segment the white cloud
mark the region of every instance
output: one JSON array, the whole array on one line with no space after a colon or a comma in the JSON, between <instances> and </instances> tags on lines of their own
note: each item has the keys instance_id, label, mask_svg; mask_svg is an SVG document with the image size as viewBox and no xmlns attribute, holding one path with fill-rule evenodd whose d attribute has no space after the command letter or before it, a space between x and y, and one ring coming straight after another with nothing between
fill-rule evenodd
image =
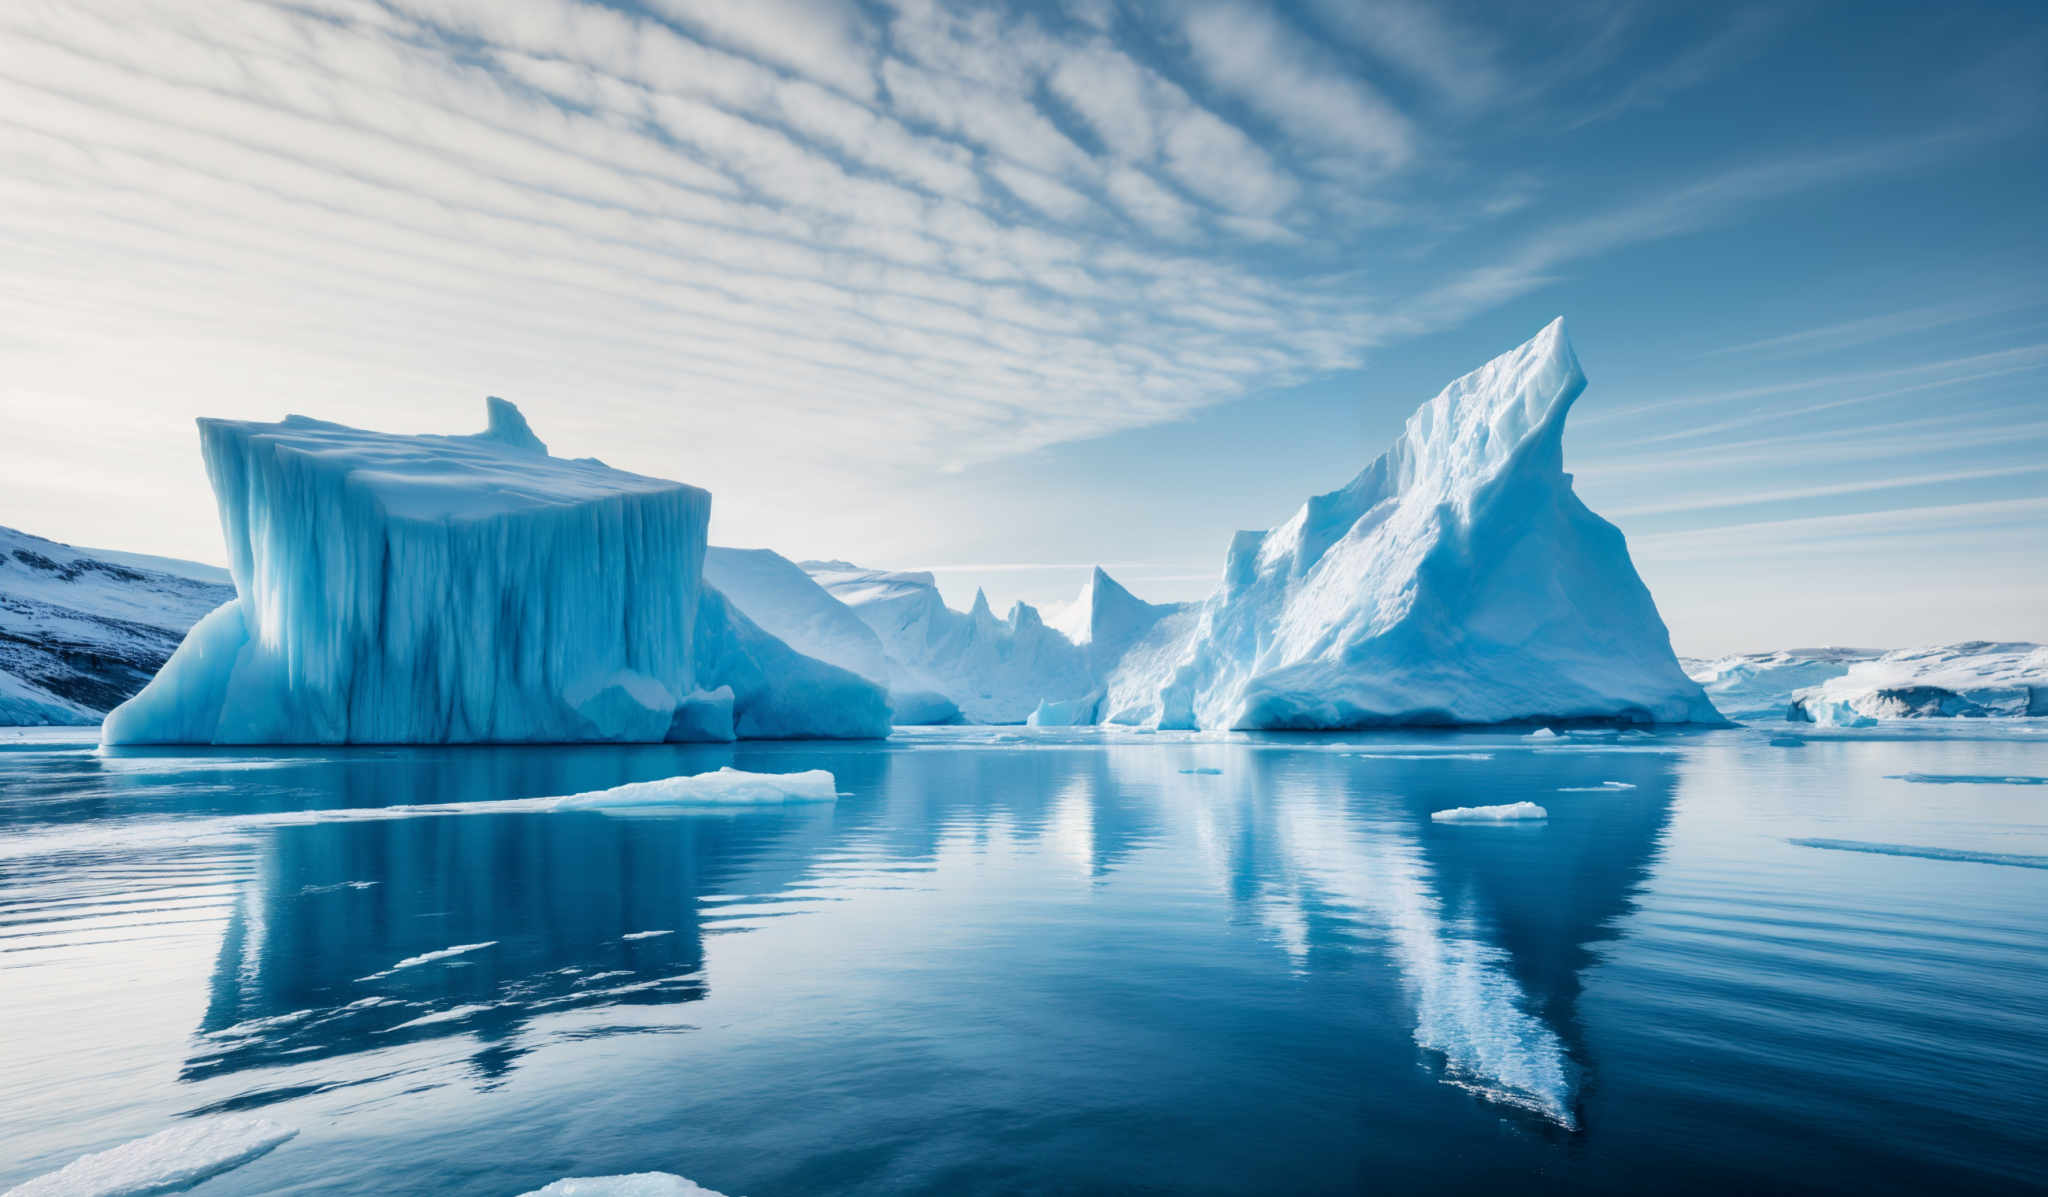
<instances>
[{"instance_id":1,"label":"white cloud","mask_svg":"<svg viewBox=\"0 0 2048 1197\"><path fill-rule=\"evenodd\" d=\"M1288 137L1303 145L1323 147L1345 155L1339 165L1384 168L1401 166L1413 155L1415 136L1410 123L1363 81L1341 70L1313 40L1266 9L1235 1L1192 5L1182 14L1182 28L1195 64L1214 85L1274 122Z\"/></svg>"}]
</instances>

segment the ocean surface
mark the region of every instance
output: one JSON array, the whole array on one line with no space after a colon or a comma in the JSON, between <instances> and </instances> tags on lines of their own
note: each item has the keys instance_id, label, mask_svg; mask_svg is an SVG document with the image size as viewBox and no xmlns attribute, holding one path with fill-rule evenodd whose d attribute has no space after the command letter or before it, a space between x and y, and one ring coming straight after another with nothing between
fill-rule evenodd
<instances>
[{"instance_id":1,"label":"ocean surface","mask_svg":"<svg viewBox=\"0 0 2048 1197\"><path fill-rule=\"evenodd\" d=\"M728 1194L1640 1192L2014 1192L2048 1185L2048 720L2020 719L1835 732L1777 727L1653 734L1363 734L1297 738L978 728L909 732L872 744L97 753L88 733L15 732L0 740L0 1189L195 1119L270 1118L297 1137L193 1190L201 1194L517 1194L562 1177L667 1170ZM726 766L766 772L830 769L838 802L768 808L557 812L510 802ZM1543 820L1443 822L1434 811L1522 802L1543 806ZM474 803L479 811L391 812L390 807Z\"/></svg>"}]
</instances>

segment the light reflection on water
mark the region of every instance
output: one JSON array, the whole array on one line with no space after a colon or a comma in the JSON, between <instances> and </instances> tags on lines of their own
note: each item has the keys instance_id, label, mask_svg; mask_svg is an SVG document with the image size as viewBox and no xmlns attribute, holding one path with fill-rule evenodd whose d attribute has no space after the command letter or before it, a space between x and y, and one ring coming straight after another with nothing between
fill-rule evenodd
<instances>
[{"instance_id":1,"label":"light reflection on water","mask_svg":"<svg viewBox=\"0 0 2048 1197\"><path fill-rule=\"evenodd\" d=\"M1510 735L1260 738L972 729L907 734L886 744L97 754L73 744L0 745L0 1116L7 1183L189 1116L254 1110L302 1129L287 1146L202 1192L519 1192L561 1175L663 1169L756 1197L807 1192L1551 1188L1635 1190L1653 1166L1667 1189L1775 1184L1838 1191L2041 1182L2041 1130L2005 1097L2048 1082L2048 873L1974 861L1825 851L1798 842L1829 840L2007 855L2042 852L2048 819L2027 788L1989 779L2048 774L2048 741L2020 726L1974 737L1841 735L1781 749L1756 732L1534 741ZM771 771L830 768L844 796L836 806L611 815L506 809L506 802L727 765ZM1438 824L1431 810L1528 800L1550 811L1538 824ZM369 818L384 807L488 803L487 813Z\"/></svg>"}]
</instances>

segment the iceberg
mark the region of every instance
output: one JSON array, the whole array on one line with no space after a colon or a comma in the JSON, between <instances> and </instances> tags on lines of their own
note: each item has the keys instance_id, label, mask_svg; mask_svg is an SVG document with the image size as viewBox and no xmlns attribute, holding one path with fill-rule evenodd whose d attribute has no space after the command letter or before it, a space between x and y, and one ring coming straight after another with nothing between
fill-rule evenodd
<instances>
[{"instance_id":1,"label":"iceberg","mask_svg":"<svg viewBox=\"0 0 2048 1197\"><path fill-rule=\"evenodd\" d=\"M702 579L711 495L695 487L550 455L512 404L492 397L487 431L469 436L387 435L293 415L278 423L200 420L201 450L218 504L236 596L198 622L149 685L106 717L102 743L463 743L882 736L889 730L886 694L857 675L799 653L752 622Z\"/></svg>"},{"instance_id":2,"label":"iceberg","mask_svg":"<svg viewBox=\"0 0 2048 1197\"><path fill-rule=\"evenodd\" d=\"M768 549L738 549L713 546L706 551L705 578L757 622L760 628L798 651L887 688L892 723L903 725L951 724L963 720L959 707L943 694L910 683L896 684L906 672L889 657L875 631L851 608L815 581L805 568Z\"/></svg>"},{"instance_id":3,"label":"iceberg","mask_svg":"<svg viewBox=\"0 0 2048 1197\"><path fill-rule=\"evenodd\" d=\"M1185 603L1154 604L1138 598L1097 565L1075 600L1065 606L1048 624L1086 652L1091 669L1100 676L1111 672L1130 648L1144 638L1163 619L1182 610Z\"/></svg>"},{"instance_id":4,"label":"iceberg","mask_svg":"<svg viewBox=\"0 0 2048 1197\"><path fill-rule=\"evenodd\" d=\"M28 1181L8 1191L7 1197L137 1197L181 1191L260 1157L297 1135L296 1130L266 1119L218 1118L186 1123L122 1145L79 1158L62 1169Z\"/></svg>"},{"instance_id":5,"label":"iceberg","mask_svg":"<svg viewBox=\"0 0 2048 1197\"><path fill-rule=\"evenodd\" d=\"M1025 723L1041 702L1063 703L1085 698L1097 687L1087 653L1045 622L1031 605L1016 602L1004 619L994 615L984 593L977 591L972 609L965 614L946 606L930 572L871 570L838 560L802 564L819 585L848 607L876 634L891 662L890 690L900 704L907 695L922 703L938 697L968 721L995 724Z\"/></svg>"},{"instance_id":6,"label":"iceberg","mask_svg":"<svg viewBox=\"0 0 2048 1197\"><path fill-rule=\"evenodd\" d=\"M1886 719L1937 717L2009 717L2048 716L2048 646L2027 642L1977 642L1893 651L1851 665L1838 675L1793 693L1785 714L1792 721L1860 727Z\"/></svg>"},{"instance_id":7,"label":"iceberg","mask_svg":"<svg viewBox=\"0 0 2048 1197\"><path fill-rule=\"evenodd\" d=\"M1651 595L1635 571L1623 535L1580 502L1563 467L1564 420L1586 382L1559 319L1519 348L1452 383L1412 415L1396 444L1341 489L1312 498L1287 523L1266 532L1240 532L1231 545L1219 589L1197 608L1164 618L1125 653L1105 685L1101 720L1175 728L1310 730L1410 724L1481 724L1565 719L1724 723L1699 686L1681 670Z\"/></svg>"},{"instance_id":8,"label":"iceberg","mask_svg":"<svg viewBox=\"0 0 2048 1197\"><path fill-rule=\"evenodd\" d=\"M707 549L704 565L704 578L762 628L796 651L885 685L889 677L889 662L881 642L872 629L844 603L828 592L796 563L769 549L742 549L714 546Z\"/></svg>"}]
</instances>

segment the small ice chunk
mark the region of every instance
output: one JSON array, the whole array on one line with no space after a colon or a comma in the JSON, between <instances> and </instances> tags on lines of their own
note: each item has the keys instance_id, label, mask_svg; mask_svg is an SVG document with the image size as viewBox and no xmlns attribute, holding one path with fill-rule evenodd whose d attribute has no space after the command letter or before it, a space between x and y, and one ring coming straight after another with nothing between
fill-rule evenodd
<instances>
[{"instance_id":1,"label":"small ice chunk","mask_svg":"<svg viewBox=\"0 0 2048 1197\"><path fill-rule=\"evenodd\" d=\"M137 1197L181 1191L260 1157L296 1135L296 1130L265 1119L218 1118L183 1124L116 1147L79 1158L62 1169L31 1180L10 1190L6 1197Z\"/></svg>"},{"instance_id":2,"label":"small ice chunk","mask_svg":"<svg viewBox=\"0 0 2048 1197\"><path fill-rule=\"evenodd\" d=\"M634 941L676 934L673 930L647 930L624 934L621 939L628 941Z\"/></svg>"},{"instance_id":3,"label":"small ice chunk","mask_svg":"<svg viewBox=\"0 0 2048 1197\"><path fill-rule=\"evenodd\" d=\"M1540 820L1547 819L1547 809L1532 802L1522 801L1510 804L1454 808L1432 812L1431 819L1437 822L1502 822Z\"/></svg>"},{"instance_id":4,"label":"small ice chunk","mask_svg":"<svg viewBox=\"0 0 2048 1197\"><path fill-rule=\"evenodd\" d=\"M1545 727L1528 733L1527 738L1536 739L1551 739L1558 738L1558 733L1549 728Z\"/></svg>"},{"instance_id":5,"label":"small ice chunk","mask_svg":"<svg viewBox=\"0 0 2048 1197\"><path fill-rule=\"evenodd\" d=\"M658 1172L597 1177L565 1178L528 1193L522 1197L722 1197L722 1195L674 1174Z\"/></svg>"},{"instance_id":6,"label":"small ice chunk","mask_svg":"<svg viewBox=\"0 0 2048 1197\"><path fill-rule=\"evenodd\" d=\"M678 777L663 777L555 799L554 810L611 810L631 806L743 806L782 802L836 802L839 798L839 783L825 769L807 769L800 773L749 773L729 765L715 773L699 773Z\"/></svg>"}]
</instances>

